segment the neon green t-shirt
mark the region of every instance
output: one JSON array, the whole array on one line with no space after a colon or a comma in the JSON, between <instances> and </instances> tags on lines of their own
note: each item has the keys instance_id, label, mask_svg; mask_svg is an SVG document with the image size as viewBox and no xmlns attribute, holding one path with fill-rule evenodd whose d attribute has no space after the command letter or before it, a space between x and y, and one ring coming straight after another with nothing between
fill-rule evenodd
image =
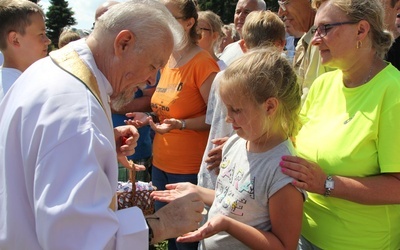
<instances>
[{"instance_id":1,"label":"neon green t-shirt","mask_svg":"<svg viewBox=\"0 0 400 250\"><path fill-rule=\"evenodd\" d=\"M327 174L354 177L372 176L382 173L400 172L400 72L393 65L388 65L369 82L356 88L346 88L342 81L342 72L338 70L321 75L313 84L301 112L303 126L296 139L298 155L319 164ZM304 237L322 249L339 249L343 250L366 249L400 249L400 205L364 205L332 197L327 198L321 195L310 193L308 199L305 203L302 233ZM390 192L400 192L400 190L386 190Z\"/></svg>"}]
</instances>

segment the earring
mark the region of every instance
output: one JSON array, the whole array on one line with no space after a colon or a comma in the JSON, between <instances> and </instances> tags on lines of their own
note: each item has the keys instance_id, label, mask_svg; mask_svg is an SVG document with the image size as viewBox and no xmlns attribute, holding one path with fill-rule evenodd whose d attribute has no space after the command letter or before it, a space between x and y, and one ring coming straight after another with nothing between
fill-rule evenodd
<instances>
[{"instance_id":1,"label":"earring","mask_svg":"<svg viewBox=\"0 0 400 250\"><path fill-rule=\"evenodd\" d=\"M360 39L358 42L357 40L357 43L356 48L359 49L362 47L362 43Z\"/></svg>"}]
</instances>

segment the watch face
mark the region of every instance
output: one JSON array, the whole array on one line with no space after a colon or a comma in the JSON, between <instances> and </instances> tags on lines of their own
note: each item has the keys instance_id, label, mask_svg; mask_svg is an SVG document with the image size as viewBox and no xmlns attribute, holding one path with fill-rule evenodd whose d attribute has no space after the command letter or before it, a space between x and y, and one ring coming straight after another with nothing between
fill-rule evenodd
<instances>
[{"instance_id":1,"label":"watch face","mask_svg":"<svg viewBox=\"0 0 400 250\"><path fill-rule=\"evenodd\" d=\"M332 180L326 180L325 187L325 188L329 189L333 189L334 187L334 181Z\"/></svg>"}]
</instances>

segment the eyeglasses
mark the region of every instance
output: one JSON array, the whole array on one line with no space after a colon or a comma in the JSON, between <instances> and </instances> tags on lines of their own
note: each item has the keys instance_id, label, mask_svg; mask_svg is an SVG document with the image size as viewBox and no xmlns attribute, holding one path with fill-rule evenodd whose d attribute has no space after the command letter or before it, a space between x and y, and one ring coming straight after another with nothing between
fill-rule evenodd
<instances>
[{"instance_id":1,"label":"eyeglasses","mask_svg":"<svg viewBox=\"0 0 400 250\"><path fill-rule=\"evenodd\" d=\"M175 17L175 16L173 17L177 20L182 19L183 20L187 18L184 16L183 16Z\"/></svg>"},{"instance_id":2,"label":"eyeglasses","mask_svg":"<svg viewBox=\"0 0 400 250\"><path fill-rule=\"evenodd\" d=\"M330 30L334 27L344 25L351 24L355 24L359 22L357 21L350 21L346 22L340 22L328 24L320 25L318 27L311 29L311 33L314 35L317 33L320 38L322 38L326 36L329 30Z\"/></svg>"},{"instance_id":3,"label":"eyeglasses","mask_svg":"<svg viewBox=\"0 0 400 250\"><path fill-rule=\"evenodd\" d=\"M283 11L286 11L287 10L286 5L290 3L290 0L286 0L284 1L278 0L278 3L280 7Z\"/></svg>"},{"instance_id":4,"label":"eyeglasses","mask_svg":"<svg viewBox=\"0 0 400 250\"><path fill-rule=\"evenodd\" d=\"M200 32L205 31L210 31L211 33L212 30L208 28L198 28L198 29Z\"/></svg>"}]
</instances>

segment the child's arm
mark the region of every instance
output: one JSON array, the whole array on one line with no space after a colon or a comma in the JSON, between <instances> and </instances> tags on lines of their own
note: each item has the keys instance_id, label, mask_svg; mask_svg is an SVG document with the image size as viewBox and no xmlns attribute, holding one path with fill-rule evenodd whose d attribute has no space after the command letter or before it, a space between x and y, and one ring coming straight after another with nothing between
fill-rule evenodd
<instances>
[{"instance_id":1,"label":"child's arm","mask_svg":"<svg viewBox=\"0 0 400 250\"><path fill-rule=\"evenodd\" d=\"M269 201L270 215L272 226L271 231L266 232L240 222L228 217L221 215L213 218L200 228L177 239L178 242L188 242L197 241L211 236L221 231L225 231L252 249L297 249L298 242L301 228L303 205L303 195L295 188L292 185L288 184L272 196Z\"/></svg>"},{"instance_id":2,"label":"child's arm","mask_svg":"<svg viewBox=\"0 0 400 250\"><path fill-rule=\"evenodd\" d=\"M269 208L272 227L271 232L271 240L273 237L276 241L276 245L271 246L271 249L297 249L298 243L300 237L303 212L304 195L300 191L291 184L287 184L287 185L274 194L269 200Z\"/></svg>"},{"instance_id":3,"label":"child's arm","mask_svg":"<svg viewBox=\"0 0 400 250\"><path fill-rule=\"evenodd\" d=\"M163 202L170 202L175 199L186 195L190 193L195 193L199 194L202 200L207 206L211 206L213 202L215 194L214 190L198 186L188 182L180 182L182 183L169 184L165 185L167 190L158 191L154 191L151 193L151 197L156 200Z\"/></svg>"}]
</instances>

